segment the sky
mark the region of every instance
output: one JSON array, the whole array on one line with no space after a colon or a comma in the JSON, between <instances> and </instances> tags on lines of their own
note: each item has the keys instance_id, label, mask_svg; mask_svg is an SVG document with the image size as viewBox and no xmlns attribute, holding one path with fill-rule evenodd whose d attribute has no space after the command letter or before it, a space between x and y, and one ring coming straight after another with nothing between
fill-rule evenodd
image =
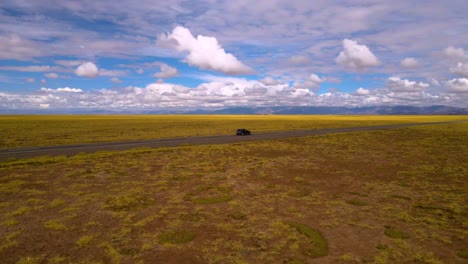
<instances>
[{"instance_id":1,"label":"sky","mask_svg":"<svg viewBox=\"0 0 468 264\"><path fill-rule=\"evenodd\" d=\"M468 2L464 0L396 0L328 1L279 0L235 1L127 0L111 1L89 0L1 0L0 5L0 111L74 111L186 111L235 107L306 106L334 106L357 107L387 105L405 105L418 106L441 105L468 108Z\"/></svg>"}]
</instances>

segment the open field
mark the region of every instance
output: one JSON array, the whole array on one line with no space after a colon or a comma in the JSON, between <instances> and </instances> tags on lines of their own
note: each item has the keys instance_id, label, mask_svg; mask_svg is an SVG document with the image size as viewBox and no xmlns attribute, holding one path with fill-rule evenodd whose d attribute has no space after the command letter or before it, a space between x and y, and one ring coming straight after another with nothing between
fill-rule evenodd
<instances>
[{"instance_id":1,"label":"open field","mask_svg":"<svg viewBox=\"0 0 468 264\"><path fill-rule=\"evenodd\" d=\"M0 163L0 258L5 263L466 263L468 251L468 124L464 122L381 131L352 133L223 145L146 149L78 155L71 157L42 157Z\"/></svg>"},{"instance_id":2,"label":"open field","mask_svg":"<svg viewBox=\"0 0 468 264\"><path fill-rule=\"evenodd\" d=\"M84 143L167 138L233 134L237 128L248 128L255 133L259 132L310 129L315 129L377 125L407 123L445 121L467 119L467 116L278 116L256 115L215 115L211 116L205 115L176 116L146 115L82 115L64 115L58 116L54 115L42 116L0 116L0 148L10 148Z\"/></svg>"}]
</instances>

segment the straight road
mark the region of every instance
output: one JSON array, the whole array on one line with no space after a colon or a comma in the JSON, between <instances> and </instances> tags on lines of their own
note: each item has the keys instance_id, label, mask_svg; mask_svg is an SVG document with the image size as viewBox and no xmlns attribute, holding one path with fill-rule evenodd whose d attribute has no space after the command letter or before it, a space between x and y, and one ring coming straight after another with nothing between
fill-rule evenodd
<instances>
[{"instance_id":1,"label":"straight road","mask_svg":"<svg viewBox=\"0 0 468 264\"><path fill-rule=\"evenodd\" d=\"M126 150L134 148L145 147L155 148L164 147L174 147L188 145L199 145L226 144L262 140L268 140L319 135L365 131L371 131L402 128L416 126L453 123L467 121L449 121L445 122L436 122L414 123L386 125L336 128L312 130L302 130L282 131L259 133L254 132L249 136L223 135L198 137L176 138L129 141L94 143L66 145L4 149L0 150L0 161L4 161L13 158L17 159L24 158L28 158L45 155L52 156L64 155L68 156L80 153L90 153L100 151Z\"/></svg>"}]
</instances>

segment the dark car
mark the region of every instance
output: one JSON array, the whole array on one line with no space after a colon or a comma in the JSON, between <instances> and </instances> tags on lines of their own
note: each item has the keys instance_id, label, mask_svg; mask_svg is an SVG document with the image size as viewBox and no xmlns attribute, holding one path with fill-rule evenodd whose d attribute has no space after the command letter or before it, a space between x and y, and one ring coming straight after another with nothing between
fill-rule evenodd
<instances>
[{"instance_id":1,"label":"dark car","mask_svg":"<svg viewBox=\"0 0 468 264\"><path fill-rule=\"evenodd\" d=\"M246 135L250 135L251 133L249 130L245 129L237 129L236 134L237 135L241 135L239 136Z\"/></svg>"}]
</instances>

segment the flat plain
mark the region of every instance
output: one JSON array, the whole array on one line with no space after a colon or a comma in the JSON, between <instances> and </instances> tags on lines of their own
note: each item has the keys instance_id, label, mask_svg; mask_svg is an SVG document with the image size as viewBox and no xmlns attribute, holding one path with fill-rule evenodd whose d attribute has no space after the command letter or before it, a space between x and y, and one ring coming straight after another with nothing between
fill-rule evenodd
<instances>
[{"instance_id":1,"label":"flat plain","mask_svg":"<svg viewBox=\"0 0 468 264\"><path fill-rule=\"evenodd\" d=\"M421 126L383 131L359 132L231 144L151 149L147 148L90 154L13 160L0 163L0 259L5 263L466 263L468 255L468 168L468 122ZM365 125L455 120L465 117L427 117L389 116L356 117L336 116L288 117L266 116L202 117L173 116L105 117L118 121L90 121L84 116L66 126L66 116L29 117L36 125L10 117L1 117L2 136L17 130L1 146L30 146L127 139L163 137L171 130L170 136L188 136L192 133L231 133L237 126L264 131L323 128ZM40 119L52 119L52 126ZM134 123L134 136L128 124Z\"/></svg>"},{"instance_id":2,"label":"flat plain","mask_svg":"<svg viewBox=\"0 0 468 264\"><path fill-rule=\"evenodd\" d=\"M115 115L34 115L27 116L14 115L2 115L0 119L0 148L10 148L85 143L167 138L220 135L229 135L234 133L237 128L247 128L255 132L284 131L306 129L316 129L393 124L421 122L427 122L446 121L464 119L459 116L348 116L332 115L326 116L314 115L282 116L260 115Z\"/></svg>"}]
</instances>

